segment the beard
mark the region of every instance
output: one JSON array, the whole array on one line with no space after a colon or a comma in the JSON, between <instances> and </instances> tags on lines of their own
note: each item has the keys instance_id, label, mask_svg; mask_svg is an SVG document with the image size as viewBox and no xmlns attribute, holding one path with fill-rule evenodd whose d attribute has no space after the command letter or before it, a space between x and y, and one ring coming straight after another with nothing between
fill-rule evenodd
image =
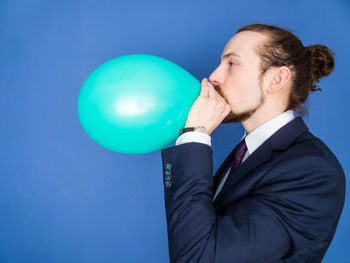
<instances>
[{"instance_id":1,"label":"beard","mask_svg":"<svg viewBox=\"0 0 350 263\"><path fill-rule=\"evenodd\" d=\"M248 110L241 112L235 112L231 110L221 123L229 123L240 122L244 121L248 119L264 104L265 100L265 96L263 96L262 87L260 84L260 96L258 101L256 105L252 108ZM228 105L228 102L225 96L219 87L217 87L216 90L224 99Z\"/></svg>"}]
</instances>

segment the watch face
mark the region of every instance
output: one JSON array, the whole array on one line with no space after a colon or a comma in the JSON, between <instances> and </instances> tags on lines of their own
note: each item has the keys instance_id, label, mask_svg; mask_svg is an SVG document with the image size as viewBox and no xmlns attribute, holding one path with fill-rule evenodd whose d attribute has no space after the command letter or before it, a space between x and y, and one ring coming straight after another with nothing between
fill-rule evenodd
<instances>
[{"instance_id":1,"label":"watch face","mask_svg":"<svg viewBox=\"0 0 350 263\"><path fill-rule=\"evenodd\" d=\"M196 129L195 127L195 131L197 131L208 134L207 130L203 127L197 127Z\"/></svg>"}]
</instances>

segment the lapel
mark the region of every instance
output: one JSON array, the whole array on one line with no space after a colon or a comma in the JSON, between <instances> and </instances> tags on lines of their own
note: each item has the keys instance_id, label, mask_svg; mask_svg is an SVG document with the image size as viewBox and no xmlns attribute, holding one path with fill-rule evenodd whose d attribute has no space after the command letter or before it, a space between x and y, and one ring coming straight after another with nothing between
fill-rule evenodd
<instances>
[{"instance_id":1,"label":"lapel","mask_svg":"<svg viewBox=\"0 0 350 263\"><path fill-rule=\"evenodd\" d=\"M230 187L234 185L247 174L252 170L262 164L270 160L273 152L278 151L285 150L297 137L303 133L308 130L308 128L301 117L297 117L279 129L249 156L226 181L223 187L215 199L217 202L222 196ZM214 177L213 191L214 193L219 183L220 178L224 172L228 167L233 160L234 149L228 156L220 167L216 173Z\"/></svg>"}]
</instances>

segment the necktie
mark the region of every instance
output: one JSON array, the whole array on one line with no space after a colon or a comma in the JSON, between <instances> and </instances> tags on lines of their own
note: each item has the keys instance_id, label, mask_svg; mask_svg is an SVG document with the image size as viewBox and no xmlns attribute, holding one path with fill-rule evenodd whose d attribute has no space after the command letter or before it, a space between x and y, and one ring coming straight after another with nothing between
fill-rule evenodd
<instances>
[{"instance_id":1,"label":"necktie","mask_svg":"<svg viewBox=\"0 0 350 263\"><path fill-rule=\"evenodd\" d=\"M233 160L231 164L231 168L229 174L225 173L222 174L220 179L219 180L220 183L219 184L216 189L216 191L213 199L215 199L218 194L221 190L223 186L223 185L228 177L235 172L235 171L239 166L244 156L247 149L246 143L244 138L234 149L232 152L233 154Z\"/></svg>"},{"instance_id":2,"label":"necktie","mask_svg":"<svg viewBox=\"0 0 350 263\"><path fill-rule=\"evenodd\" d=\"M229 174L228 177L234 173L235 171L239 166L246 152L247 148L245 141L245 139L244 139L235 147L235 151L233 161L231 165L231 169Z\"/></svg>"}]
</instances>

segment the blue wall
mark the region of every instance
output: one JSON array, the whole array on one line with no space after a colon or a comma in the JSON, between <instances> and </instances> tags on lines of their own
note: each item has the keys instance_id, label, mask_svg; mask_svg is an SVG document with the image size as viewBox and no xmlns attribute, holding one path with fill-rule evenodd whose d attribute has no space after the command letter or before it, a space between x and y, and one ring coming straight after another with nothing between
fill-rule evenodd
<instances>
[{"instance_id":1,"label":"blue wall","mask_svg":"<svg viewBox=\"0 0 350 263\"><path fill-rule=\"evenodd\" d=\"M111 58L131 53L147 53L164 57L182 66L199 79L207 77L218 64L220 55L225 45L239 26L254 22L271 23L294 30L305 45L321 43L329 46L336 54L336 70L330 77L321 80L320 85L323 91L312 94L308 103L309 117L304 118L312 132L326 142L341 162L348 179L350 170L349 157L349 102L350 92L349 83L350 5L348 1L202 1L82 0L78 1L30 0L0 0L0 110L1 114L0 179L0 262L136 262L169 263L160 151L142 155L125 155L110 151L96 144L84 131L77 117L77 98L83 82L94 69ZM322 262L350 262L349 240L350 232L349 192L334 240ZM212 137L215 171L242 135L243 130L241 124L225 124L215 130Z\"/></svg>"}]
</instances>

